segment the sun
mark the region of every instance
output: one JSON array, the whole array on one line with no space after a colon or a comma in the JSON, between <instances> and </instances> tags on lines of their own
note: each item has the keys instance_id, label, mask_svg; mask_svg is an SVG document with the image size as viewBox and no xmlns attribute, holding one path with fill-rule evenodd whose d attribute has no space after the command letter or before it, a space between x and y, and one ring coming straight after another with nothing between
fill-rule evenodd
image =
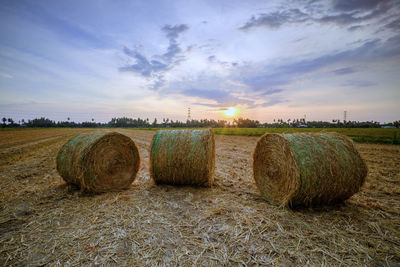
<instances>
[{"instance_id":1,"label":"sun","mask_svg":"<svg viewBox=\"0 0 400 267\"><path fill-rule=\"evenodd\" d=\"M223 112L224 113L226 117L230 118L236 115L237 111L238 110L234 107L230 107L226 108Z\"/></svg>"}]
</instances>

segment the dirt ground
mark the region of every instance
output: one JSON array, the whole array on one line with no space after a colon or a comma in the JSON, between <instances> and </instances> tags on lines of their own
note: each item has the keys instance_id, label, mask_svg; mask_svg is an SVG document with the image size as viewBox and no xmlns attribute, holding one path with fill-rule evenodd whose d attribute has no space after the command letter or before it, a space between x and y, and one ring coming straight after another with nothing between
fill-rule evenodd
<instances>
[{"instance_id":1,"label":"dirt ground","mask_svg":"<svg viewBox=\"0 0 400 267\"><path fill-rule=\"evenodd\" d=\"M149 147L154 131L116 130L133 138L139 147L141 158L141 166L137 178L128 190L97 195L88 195L66 185L55 169L55 158L59 148L76 133L89 130L75 129L0 131L0 266L37 266L41 265L60 266L100 265L109 266L251 266L255 265L272 266L400 266L400 146L388 145L360 144L356 145L369 168L369 174L362 190L344 203L331 207L294 210L278 208L270 205L260 198L252 176L252 152L257 141L257 137L229 136L216 135L216 155L215 184L213 188L178 187L165 185L157 187L149 177Z\"/></svg>"}]
</instances>

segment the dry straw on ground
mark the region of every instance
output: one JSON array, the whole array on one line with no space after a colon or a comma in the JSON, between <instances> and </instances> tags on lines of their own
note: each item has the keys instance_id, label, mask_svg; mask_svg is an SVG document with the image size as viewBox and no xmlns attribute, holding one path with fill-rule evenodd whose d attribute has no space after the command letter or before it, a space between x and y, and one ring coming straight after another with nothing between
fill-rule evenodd
<instances>
[{"instance_id":1,"label":"dry straw on ground","mask_svg":"<svg viewBox=\"0 0 400 267\"><path fill-rule=\"evenodd\" d=\"M262 195L266 200L278 205L305 206L336 203L347 199L360 190L367 174L367 168L365 163L358 153L350 139L342 135L334 133L321 133L315 134L304 133L300 134L266 134L259 139L253 154L253 176Z\"/></svg>"},{"instance_id":2,"label":"dry straw on ground","mask_svg":"<svg viewBox=\"0 0 400 267\"><path fill-rule=\"evenodd\" d=\"M115 132L109 133L83 133L76 136L69 140L60 150L57 157L57 169L61 177L68 183L77 185L84 191L97 193L128 188L135 178L139 168L140 160L138 149L135 143L128 137Z\"/></svg>"},{"instance_id":3,"label":"dry straw on ground","mask_svg":"<svg viewBox=\"0 0 400 267\"><path fill-rule=\"evenodd\" d=\"M181 187L166 185L155 186L149 174L149 148L155 132L146 130L115 129L119 132L132 138L138 146L141 158L140 170L133 184L125 191L91 195L80 192L67 185L57 173L54 159L61 146L76 133L93 131L93 129L64 128L60 129L32 129L0 131L0 159L6 157L8 161L0 161L0 266L244 266L400 266L400 146L357 143L356 147L366 161L369 171L363 190L345 202L335 205L292 210L279 208L266 202L260 197L252 175L252 154L258 137L216 135L216 164L213 188ZM111 131L107 129L97 129L103 132Z\"/></svg>"},{"instance_id":4,"label":"dry straw on ground","mask_svg":"<svg viewBox=\"0 0 400 267\"><path fill-rule=\"evenodd\" d=\"M151 175L157 184L191 185L210 186L213 184L213 175L215 163L215 147L214 134L209 128L208 130L160 130L154 135L150 151L150 157Z\"/></svg>"}]
</instances>

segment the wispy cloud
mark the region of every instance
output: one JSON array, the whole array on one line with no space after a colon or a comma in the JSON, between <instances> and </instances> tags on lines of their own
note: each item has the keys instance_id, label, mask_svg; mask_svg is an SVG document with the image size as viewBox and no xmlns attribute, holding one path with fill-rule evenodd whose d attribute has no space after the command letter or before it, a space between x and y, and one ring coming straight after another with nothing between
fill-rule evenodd
<instances>
[{"instance_id":1,"label":"wispy cloud","mask_svg":"<svg viewBox=\"0 0 400 267\"><path fill-rule=\"evenodd\" d=\"M250 29L254 27L258 27L263 26L271 28L276 29L286 24L306 22L306 21L310 20L310 16L304 13L298 9L287 9L289 10L278 11L270 13L263 13L256 16L252 16L249 21L244 24L240 29L242 30L246 30Z\"/></svg>"},{"instance_id":2,"label":"wispy cloud","mask_svg":"<svg viewBox=\"0 0 400 267\"><path fill-rule=\"evenodd\" d=\"M343 75L350 74L356 72L356 70L355 69L350 67L345 67L347 68L342 68L334 70L333 73L337 75Z\"/></svg>"},{"instance_id":3,"label":"wispy cloud","mask_svg":"<svg viewBox=\"0 0 400 267\"><path fill-rule=\"evenodd\" d=\"M102 1L100 6L95 0L84 1L77 6L60 1L6 0L0 7L0 98L5 105L16 99L22 103L38 102L34 109L52 114L53 107L62 106L65 114L82 106L81 113L86 102L99 111L109 109L109 114L123 110L124 114L139 116L166 116L183 119L188 105L199 112L198 117L214 115L202 111L218 110L222 107L241 105L253 119L265 119L266 114L284 112L296 117L293 107L305 107L299 114L308 109L323 110L328 104L333 112L344 104L357 107L366 119L372 119L363 114L374 105L382 109L370 113L383 115L379 118L398 117L399 82L400 38L400 7L395 0L337 0L327 1L313 0L295 1L291 0L261 1L232 5L227 9L228 0L216 1L211 5L206 1L173 2L169 1ZM330 114L319 115L318 119L329 119ZM21 105L20 109L30 110L27 106ZM7 106L1 106L2 110L7 111Z\"/></svg>"},{"instance_id":4,"label":"wispy cloud","mask_svg":"<svg viewBox=\"0 0 400 267\"><path fill-rule=\"evenodd\" d=\"M308 59L289 63L275 66L269 66L268 70L264 71L260 71L258 67L254 72L249 72L250 66L245 66L242 68L243 76L243 82L251 87L251 89L255 91L262 91L279 86L290 84L300 75L314 72L326 67L333 66L337 64L356 63L381 60L388 57L396 57L400 56L400 35L390 38L383 42L379 39L366 42L356 48L334 53L327 54L313 59ZM333 73L336 75L340 75L349 74L355 72L355 69L347 67L334 70Z\"/></svg>"},{"instance_id":5,"label":"wispy cloud","mask_svg":"<svg viewBox=\"0 0 400 267\"><path fill-rule=\"evenodd\" d=\"M11 79L13 78L13 76L7 73L4 73L0 72L0 77Z\"/></svg>"},{"instance_id":6,"label":"wispy cloud","mask_svg":"<svg viewBox=\"0 0 400 267\"><path fill-rule=\"evenodd\" d=\"M377 84L376 82L367 81L363 80L364 81L358 80L348 80L347 82L343 84L343 86L358 87L368 87L373 86Z\"/></svg>"},{"instance_id":7,"label":"wispy cloud","mask_svg":"<svg viewBox=\"0 0 400 267\"><path fill-rule=\"evenodd\" d=\"M180 34L189 29L189 27L185 24L181 24L176 26L166 25L161 29L165 34L169 42L169 45L166 52L160 55L153 55L150 59L145 56L136 49L131 49L125 46L123 49L123 53L135 61L135 62L126 66L119 68L120 71L125 72L131 72L136 73L144 77L153 79L154 83L151 89L156 90L165 84L164 73L172 68L183 60L182 50L177 41Z\"/></svg>"},{"instance_id":8,"label":"wispy cloud","mask_svg":"<svg viewBox=\"0 0 400 267\"><path fill-rule=\"evenodd\" d=\"M321 10L316 14L304 10L312 10L312 8L305 7L303 11L297 8L289 8L268 13L262 13L255 16L254 14L244 25L239 28L241 30L248 30L255 27L267 27L273 29L277 29L287 24L302 23L332 23L340 25L349 25L366 21L376 18L388 12L388 10L395 5L391 1L369 0L358 0L354 1L338 0L333 2L333 9L325 8L325 10ZM354 30L361 27L359 26L350 27L350 30ZM312 1L310 5L313 5Z\"/></svg>"},{"instance_id":9,"label":"wispy cloud","mask_svg":"<svg viewBox=\"0 0 400 267\"><path fill-rule=\"evenodd\" d=\"M353 1L345 0L334 0L332 6L333 4L334 9L341 11L347 11L345 12L352 11L359 11L372 10L377 8L380 6L390 1L384 0L351 0Z\"/></svg>"}]
</instances>

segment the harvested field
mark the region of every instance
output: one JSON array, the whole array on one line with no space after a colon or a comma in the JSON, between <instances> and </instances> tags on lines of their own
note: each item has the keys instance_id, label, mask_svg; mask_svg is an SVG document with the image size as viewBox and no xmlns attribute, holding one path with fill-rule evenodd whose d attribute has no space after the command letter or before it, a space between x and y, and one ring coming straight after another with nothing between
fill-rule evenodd
<instances>
[{"instance_id":1,"label":"harvested field","mask_svg":"<svg viewBox=\"0 0 400 267\"><path fill-rule=\"evenodd\" d=\"M149 149L154 131L116 130L134 139L139 148L141 164L137 178L128 190L97 195L86 194L65 184L56 171L55 160L58 150L71 136L82 130L74 129L24 131L0 131L0 266L74 265L102 265L175 266L267 265L286 266L292 265L399 266L400 259L400 145L355 144L370 170L363 188L343 204L327 207L294 210L278 208L270 205L260 197L252 176L252 154L258 137L216 135L216 155L215 184L213 188L178 187L167 185L154 185L149 174Z\"/></svg>"}]
</instances>

